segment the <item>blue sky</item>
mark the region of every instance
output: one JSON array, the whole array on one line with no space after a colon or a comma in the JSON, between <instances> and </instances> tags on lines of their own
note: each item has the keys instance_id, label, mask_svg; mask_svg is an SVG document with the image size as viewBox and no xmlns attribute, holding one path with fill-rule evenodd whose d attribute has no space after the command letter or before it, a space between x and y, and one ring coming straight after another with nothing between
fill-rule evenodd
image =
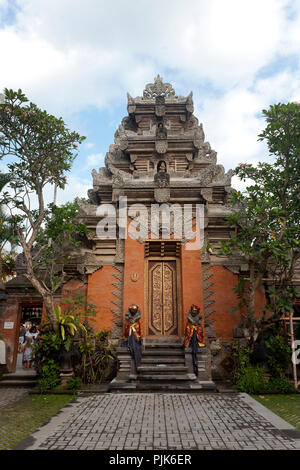
<instances>
[{"instance_id":1,"label":"blue sky","mask_svg":"<svg viewBox=\"0 0 300 470\"><path fill-rule=\"evenodd\" d=\"M157 0L110 0L0 0L0 51L1 63L0 88L21 88L29 99L56 116L62 116L71 130L76 130L87 138L68 177L68 184L65 191L58 194L58 202L73 200L76 196L86 197L87 189L92 186L91 170L103 165L104 156L113 140L114 133L127 111L127 91L133 96L141 96L145 87L158 73L175 88L176 94L186 96L193 90L195 114L203 125L206 139L218 153L218 161L227 170L242 162L256 163L265 158L266 150L262 143L257 142L257 135L264 126L260 111L275 102L300 101L300 0L171 0L164 2ZM240 184L234 180L234 187Z\"/></svg>"}]
</instances>

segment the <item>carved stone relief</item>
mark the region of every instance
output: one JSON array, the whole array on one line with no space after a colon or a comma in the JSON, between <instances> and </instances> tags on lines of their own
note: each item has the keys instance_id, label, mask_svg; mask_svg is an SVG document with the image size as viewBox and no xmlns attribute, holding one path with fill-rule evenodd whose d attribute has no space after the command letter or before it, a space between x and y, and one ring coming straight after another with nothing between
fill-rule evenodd
<instances>
[{"instance_id":1,"label":"carved stone relief","mask_svg":"<svg viewBox=\"0 0 300 470\"><path fill-rule=\"evenodd\" d=\"M143 98L146 99L154 99L158 96L162 96L166 98L172 97L175 96L175 92L171 84L167 83L163 83L162 78L160 75L156 75L158 76L154 79L154 83L151 83L147 84L143 93Z\"/></svg>"}]
</instances>

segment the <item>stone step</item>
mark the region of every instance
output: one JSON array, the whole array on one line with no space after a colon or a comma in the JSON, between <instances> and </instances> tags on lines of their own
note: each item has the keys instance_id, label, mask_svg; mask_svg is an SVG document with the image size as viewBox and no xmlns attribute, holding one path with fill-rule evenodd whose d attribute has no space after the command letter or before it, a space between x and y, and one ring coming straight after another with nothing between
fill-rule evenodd
<instances>
[{"instance_id":1,"label":"stone step","mask_svg":"<svg viewBox=\"0 0 300 470\"><path fill-rule=\"evenodd\" d=\"M180 349L171 350L165 349L160 349L156 348L150 349L146 348L148 349L142 350L142 355L145 356L177 356L184 357L184 351Z\"/></svg>"},{"instance_id":2,"label":"stone step","mask_svg":"<svg viewBox=\"0 0 300 470\"><path fill-rule=\"evenodd\" d=\"M32 381L37 379L37 375L36 375L35 371L30 372L18 373L13 373L3 374L2 377L2 381L13 381L17 380L26 381Z\"/></svg>"},{"instance_id":3,"label":"stone step","mask_svg":"<svg viewBox=\"0 0 300 470\"><path fill-rule=\"evenodd\" d=\"M173 345L171 344L178 345L183 345L183 338L177 338L179 337L174 338L166 337L147 337L142 339L143 344L147 345L156 344L164 344Z\"/></svg>"},{"instance_id":4,"label":"stone step","mask_svg":"<svg viewBox=\"0 0 300 470\"><path fill-rule=\"evenodd\" d=\"M173 382L182 381L186 381L195 380L196 376L193 374L184 373L180 374L174 374L168 373L170 374L165 374L161 373L163 374L148 374L138 375L138 381L154 381L152 382L161 381Z\"/></svg>"},{"instance_id":5,"label":"stone step","mask_svg":"<svg viewBox=\"0 0 300 470\"><path fill-rule=\"evenodd\" d=\"M11 380L1 380L0 383L0 388L3 387L11 387L30 388L35 387L37 384L37 380L21 380L15 379L16 380L9 379Z\"/></svg>"},{"instance_id":6,"label":"stone step","mask_svg":"<svg viewBox=\"0 0 300 470\"><path fill-rule=\"evenodd\" d=\"M155 357L142 357L141 364L167 364L172 364L183 365L185 364L185 360L183 356L182 358L176 357L168 357L166 356L162 358L154 356Z\"/></svg>"},{"instance_id":7,"label":"stone step","mask_svg":"<svg viewBox=\"0 0 300 470\"><path fill-rule=\"evenodd\" d=\"M198 349L198 376L193 373L191 350L185 350L182 345L182 341L178 339L151 339L145 338L143 341L141 362L137 372L133 372L132 360L127 352L128 357L120 355L123 361L123 368L121 363L118 376L109 384L108 391L119 392L138 392L142 393L151 392L191 392L216 391L215 383L211 382L206 367L206 359L207 353L206 349Z\"/></svg>"},{"instance_id":8,"label":"stone step","mask_svg":"<svg viewBox=\"0 0 300 470\"><path fill-rule=\"evenodd\" d=\"M179 350L183 351L183 347L182 346L178 344L174 344L170 343L171 344L161 343L155 343L151 344L143 345L143 348L146 350L150 350L157 349L157 348L165 350L165 349L170 350Z\"/></svg>"},{"instance_id":9,"label":"stone step","mask_svg":"<svg viewBox=\"0 0 300 470\"><path fill-rule=\"evenodd\" d=\"M185 383L138 383L135 390L138 392L172 392L170 393L179 392L192 393L198 392L196 393L211 391L216 391L215 383L209 382L193 383L187 382Z\"/></svg>"},{"instance_id":10,"label":"stone step","mask_svg":"<svg viewBox=\"0 0 300 470\"><path fill-rule=\"evenodd\" d=\"M181 365L171 365L161 364L157 364L155 365L142 365L138 367L138 373L143 375L148 373L161 374L170 374L187 373L188 369L185 365L179 366Z\"/></svg>"}]
</instances>

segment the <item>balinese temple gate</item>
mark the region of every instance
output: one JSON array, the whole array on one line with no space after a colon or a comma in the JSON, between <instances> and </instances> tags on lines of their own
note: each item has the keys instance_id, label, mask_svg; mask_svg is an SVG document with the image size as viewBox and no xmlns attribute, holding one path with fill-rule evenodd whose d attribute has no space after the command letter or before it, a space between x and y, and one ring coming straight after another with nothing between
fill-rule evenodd
<instances>
[{"instance_id":1,"label":"balinese temple gate","mask_svg":"<svg viewBox=\"0 0 300 470\"><path fill-rule=\"evenodd\" d=\"M80 217L90 230L89 244L80 249L66 270L70 278L57 293L58 300L79 289L95 304L97 311L95 330L111 330L111 339L118 347L119 371L111 385L112 389L163 389L214 388L214 380L225 377L230 340L239 332L240 312L232 309L238 303L232 289L237 283L239 275L247 273L248 265L238 256L220 258L202 248L208 243L215 245L230 237L230 229L225 223L230 210L231 182L232 171L225 173L224 166L217 164L217 154L205 139L203 128L194 115L192 92L186 97L176 95L172 85L164 82L158 74L153 84L147 84L142 97L133 98L128 94L128 115L124 117L106 154L104 167L92 172L93 188L89 190L87 202L78 200ZM9 323L15 325L15 331L2 329L0 332L6 343L8 368L13 371L16 363L17 333L23 310L33 305L42 308L41 299L22 275L24 267L20 256L17 269L17 277L6 283L5 307L2 300L2 317ZM129 352L126 342L131 331L141 339L141 357L137 366ZM256 302L258 308L263 305L264 293L258 292ZM192 345L198 346L197 365ZM185 336L187 324L189 328L190 343ZM132 305L138 309L130 311Z\"/></svg>"},{"instance_id":2,"label":"balinese temple gate","mask_svg":"<svg viewBox=\"0 0 300 470\"><path fill-rule=\"evenodd\" d=\"M93 247L88 256L94 259L95 269L89 274L87 292L99 309L98 326L111 329L113 341L119 342L124 339L125 315L130 305L135 304L139 307L142 348L142 360L137 376L126 347L118 349L120 368L112 387L141 388L156 384L156 388L173 388L213 386L211 379L211 341L217 339L214 323L218 314L218 328L222 336L232 337L236 321L231 312L230 299L237 272L241 269L240 260L220 260L200 249L208 242L216 243L229 237L229 229L223 224L230 209L227 202L231 194L231 171L225 173L223 165L217 165L217 154L205 140L203 128L194 115L192 92L186 97L176 96L173 87L157 76L153 84L147 84L142 97L133 98L128 94L128 112L115 134L115 141L105 156L105 167L93 172L93 189L89 191L89 203L80 203L80 214L93 234L92 241ZM193 304L200 308L201 322L207 347L198 349L199 368L197 379L193 372L191 357L187 353L185 358L181 348L188 314ZM170 228L165 228L162 208L169 208ZM186 238L186 225L193 230L193 238ZM108 239L102 235L105 224L110 227ZM119 223L114 235L115 218ZM103 204L108 204L106 213Z\"/></svg>"}]
</instances>

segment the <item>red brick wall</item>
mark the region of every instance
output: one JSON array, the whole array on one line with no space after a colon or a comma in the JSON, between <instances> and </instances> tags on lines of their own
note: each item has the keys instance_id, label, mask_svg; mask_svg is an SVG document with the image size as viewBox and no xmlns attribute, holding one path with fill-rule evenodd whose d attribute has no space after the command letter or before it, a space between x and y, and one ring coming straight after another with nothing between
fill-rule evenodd
<instances>
[{"instance_id":1,"label":"red brick wall","mask_svg":"<svg viewBox=\"0 0 300 470\"><path fill-rule=\"evenodd\" d=\"M144 245L136 240L129 237L125 240L125 257L124 280L124 301L123 318L129 306L134 303L138 305L141 311L142 315L141 321L142 335L145 335L145 313L144 296L145 298L144 283L145 262L144 253ZM137 280L133 281L131 278L132 275L137 275Z\"/></svg>"},{"instance_id":2,"label":"red brick wall","mask_svg":"<svg viewBox=\"0 0 300 470\"><path fill-rule=\"evenodd\" d=\"M201 310L203 319L203 327L204 325L204 316L203 314L204 310L203 301L202 278L202 269L201 254L199 249L193 250L189 250L183 245L182 252L182 266L181 270L182 282L183 323L185 326L187 313L188 313L192 304L195 304L199 306Z\"/></svg>"},{"instance_id":3,"label":"red brick wall","mask_svg":"<svg viewBox=\"0 0 300 470\"><path fill-rule=\"evenodd\" d=\"M87 295L90 301L96 306L97 314L95 321L92 322L92 325L96 331L109 330L114 326L113 319L114 315L112 309L118 308L111 302L117 298L112 293L115 289L112 283L117 281L113 274L119 272L112 266L106 265L89 276L88 281Z\"/></svg>"},{"instance_id":4,"label":"red brick wall","mask_svg":"<svg viewBox=\"0 0 300 470\"><path fill-rule=\"evenodd\" d=\"M82 282L81 280L77 279L72 279L62 286L61 297L62 300L72 298L78 294L80 294L84 296L84 298L87 294L87 285ZM63 302L61 304L62 312L65 312L67 308L67 304L66 306Z\"/></svg>"},{"instance_id":5,"label":"red brick wall","mask_svg":"<svg viewBox=\"0 0 300 470\"><path fill-rule=\"evenodd\" d=\"M208 307L210 307L216 310L211 317L216 319L213 325L216 329L217 338L229 339L233 337L233 330L242 320L241 315L239 311L233 312L233 307L237 307L238 301L237 297L233 289L237 284L238 280L238 275L233 273L223 266L214 266L207 272L212 272L213 276L208 280L214 283L209 289L214 292L209 298L216 301ZM263 291L257 291L255 299L257 316L261 316L265 302L264 293Z\"/></svg>"}]
</instances>

